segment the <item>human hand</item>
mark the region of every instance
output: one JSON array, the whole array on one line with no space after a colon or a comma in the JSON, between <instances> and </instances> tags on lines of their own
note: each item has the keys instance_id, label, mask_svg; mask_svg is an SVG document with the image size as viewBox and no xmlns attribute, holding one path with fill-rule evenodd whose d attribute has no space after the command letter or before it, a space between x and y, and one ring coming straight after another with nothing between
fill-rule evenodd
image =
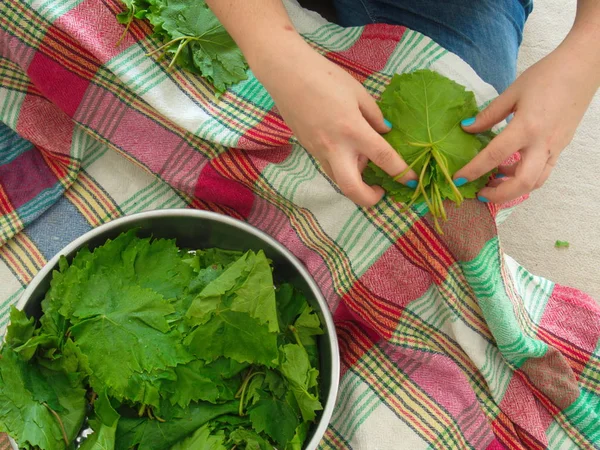
<instances>
[{"instance_id":1,"label":"human hand","mask_svg":"<svg viewBox=\"0 0 600 450\"><path fill-rule=\"evenodd\" d=\"M364 206L371 206L378 202L385 193L380 186L369 186L362 181L361 173L370 160L393 177L408 169L406 163L381 135L390 129L376 103L360 83L342 69L317 53L300 38L295 41L292 37L278 53L278 48L271 48L270 52L249 60L255 74L271 95L284 119L306 150L318 160L329 177L336 182L342 192L357 204ZM416 185L416 174L411 170L398 180L410 186Z\"/></svg>"},{"instance_id":2,"label":"human hand","mask_svg":"<svg viewBox=\"0 0 600 450\"><path fill-rule=\"evenodd\" d=\"M483 202L501 203L515 199L542 186L555 166L561 152L570 142L580 121L600 84L597 69L588 68L588 60L574 47L563 45L523 73L509 88L473 119L463 120L463 127L467 132L476 133L489 129L514 113L514 117L503 131L477 156L454 175L455 183L459 186L478 178L496 167L505 178L501 181L495 180L479 192L478 197ZM501 165L511 156L517 152L521 153L520 161L512 165Z\"/></svg>"}]
</instances>

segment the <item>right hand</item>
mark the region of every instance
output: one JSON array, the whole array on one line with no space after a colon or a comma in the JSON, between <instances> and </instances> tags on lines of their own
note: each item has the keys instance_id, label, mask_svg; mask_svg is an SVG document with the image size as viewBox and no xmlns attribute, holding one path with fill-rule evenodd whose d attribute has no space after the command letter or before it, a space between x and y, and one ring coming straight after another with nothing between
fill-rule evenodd
<instances>
[{"instance_id":1,"label":"right hand","mask_svg":"<svg viewBox=\"0 0 600 450\"><path fill-rule=\"evenodd\" d=\"M385 193L380 186L370 186L363 182L361 175L369 160L394 177L408 168L400 156L385 140L380 134L390 131L377 104L360 83L345 71L316 52L298 36L269 49L250 61L253 72L270 93L284 120L307 151L319 161L323 169L346 196L359 205L368 207L377 203ZM404 183L416 179L417 175L411 170L397 181Z\"/></svg>"}]
</instances>

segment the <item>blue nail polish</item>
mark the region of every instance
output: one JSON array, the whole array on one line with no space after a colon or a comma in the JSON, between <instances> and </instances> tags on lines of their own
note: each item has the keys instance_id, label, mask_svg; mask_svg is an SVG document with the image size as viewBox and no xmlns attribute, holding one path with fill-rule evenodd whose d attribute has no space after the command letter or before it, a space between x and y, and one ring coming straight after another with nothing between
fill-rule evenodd
<instances>
[{"instance_id":1,"label":"blue nail polish","mask_svg":"<svg viewBox=\"0 0 600 450\"><path fill-rule=\"evenodd\" d=\"M482 196L477 196L478 200L485 203L489 203L489 200L486 198Z\"/></svg>"},{"instance_id":2,"label":"blue nail polish","mask_svg":"<svg viewBox=\"0 0 600 450\"><path fill-rule=\"evenodd\" d=\"M416 189L418 185L418 181L416 180L410 180L406 182L406 186L407 186L412 189Z\"/></svg>"},{"instance_id":3,"label":"blue nail polish","mask_svg":"<svg viewBox=\"0 0 600 450\"><path fill-rule=\"evenodd\" d=\"M468 183L468 181L466 178L462 177L461 178L455 179L454 182L455 186L460 187Z\"/></svg>"},{"instance_id":4,"label":"blue nail polish","mask_svg":"<svg viewBox=\"0 0 600 450\"><path fill-rule=\"evenodd\" d=\"M496 179L499 179L506 178L506 175L499 173L495 175Z\"/></svg>"},{"instance_id":5,"label":"blue nail polish","mask_svg":"<svg viewBox=\"0 0 600 450\"><path fill-rule=\"evenodd\" d=\"M476 119L473 116L472 118L468 118L463 120L461 123L462 126L466 127L470 126L474 124Z\"/></svg>"},{"instance_id":6,"label":"blue nail polish","mask_svg":"<svg viewBox=\"0 0 600 450\"><path fill-rule=\"evenodd\" d=\"M384 123L387 127L391 129L392 127L392 123L390 122L386 119L384 119Z\"/></svg>"}]
</instances>

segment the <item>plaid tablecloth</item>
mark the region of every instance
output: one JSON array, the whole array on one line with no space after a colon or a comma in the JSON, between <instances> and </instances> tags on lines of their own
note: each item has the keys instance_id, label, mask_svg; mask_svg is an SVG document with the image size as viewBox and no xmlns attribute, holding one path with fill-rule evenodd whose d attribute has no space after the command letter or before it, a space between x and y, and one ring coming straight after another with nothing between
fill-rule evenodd
<instances>
[{"instance_id":1,"label":"plaid tablecloth","mask_svg":"<svg viewBox=\"0 0 600 450\"><path fill-rule=\"evenodd\" d=\"M116 45L123 30L114 17L122 9L117 0L4 0L0 10L0 323L6 326L8 310L44 263L75 237L118 216L151 209L181 207L208 209L248 221L278 239L304 262L320 286L335 316L344 369L335 413L321 448L386 449L470 448L477 449L528 448L598 448L600 441L600 309L587 295L534 276L502 252L496 228L512 205L499 207L468 200L461 209L450 208L443 236L435 233L424 207L401 213L402 206L385 199L371 209L359 208L343 197L310 156L295 143L266 92L253 76L217 99L211 87L190 73L167 70L167 62L144 56L160 44L150 37L148 24L136 20L121 45ZM394 73L429 67L470 87L482 106L496 94L461 60L419 33L400 27L382 25L343 29L301 9L291 0L286 3L297 27L316 49L357 77L376 98Z\"/></svg>"}]
</instances>

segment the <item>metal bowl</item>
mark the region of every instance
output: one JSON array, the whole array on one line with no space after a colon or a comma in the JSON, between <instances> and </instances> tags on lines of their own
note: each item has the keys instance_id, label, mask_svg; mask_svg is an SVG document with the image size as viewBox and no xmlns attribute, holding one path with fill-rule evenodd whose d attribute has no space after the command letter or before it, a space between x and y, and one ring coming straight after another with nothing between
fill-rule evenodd
<instances>
[{"instance_id":1,"label":"metal bowl","mask_svg":"<svg viewBox=\"0 0 600 450\"><path fill-rule=\"evenodd\" d=\"M70 259L83 247L95 248L116 237L121 233L133 228L139 229L138 236L175 239L180 247L195 249L210 247L217 247L232 250L262 250L273 261L276 277L284 279L304 293L312 307L319 313L325 332L318 340L320 356L321 394L323 410L309 433L305 446L305 450L315 450L323 436L331 418L338 389L340 362L338 344L332 317L327 304L315 282L300 261L293 256L288 250L268 235L245 223L220 214L196 210L182 209L169 209L141 213L124 217L95 228L69 244L57 255L49 261L33 279L17 304L17 308L22 309L29 315L39 318L41 314L41 303L50 284L53 270L57 269L60 254ZM18 450L18 446L11 440L13 449Z\"/></svg>"}]
</instances>

